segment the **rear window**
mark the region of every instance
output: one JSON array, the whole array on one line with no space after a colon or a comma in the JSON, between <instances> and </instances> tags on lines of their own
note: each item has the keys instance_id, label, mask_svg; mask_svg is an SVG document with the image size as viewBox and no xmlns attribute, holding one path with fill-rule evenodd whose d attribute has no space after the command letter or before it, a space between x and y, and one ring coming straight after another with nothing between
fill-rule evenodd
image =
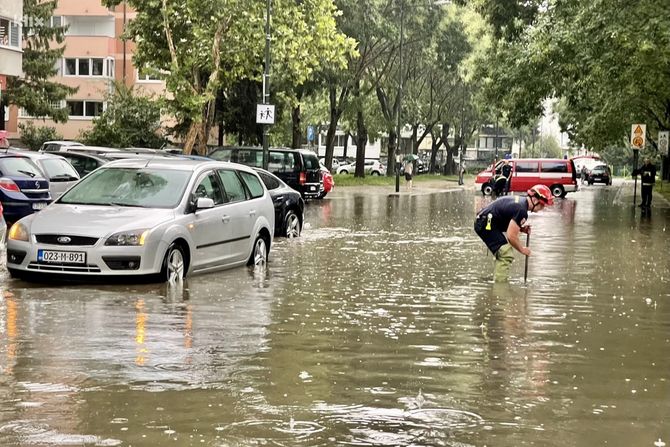
<instances>
[{"instance_id":1,"label":"rear window","mask_svg":"<svg viewBox=\"0 0 670 447\"><path fill-rule=\"evenodd\" d=\"M536 161L516 161L515 173L537 173L539 169L539 163Z\"/></svg>"},{"instance_id":2,"label":"rear window","mask_svg":"<svg viewBox=\"0 0 670 447\"><path fill-rule=\"evenodd\" d=\"M263 172L259 172L259 174L263 182L268 190L273 190L278 188L282 185L281 184L277 178L268 174Z\"/></svg>"},{"instance_id":3,"label":"rear window","mask_svg":"<svg viewBox=\"0 0 670 447\"><path fill-rule=\"evenodd\" d=\"M230 162L232 157L232 150L230 149L220 149L212 152L209 156L211 158L218 161L223 161Z\"/></svg>"},{"instance_id":4,"label":"rear window","mask_svg":"<svg viewBox=\"0 0 670 447\"><path fill-rule=\"evenodd\" d=\"M74 179L78 179L79 175L70 163L62 159L54 158L50 158L41 160L42 165L46 173L49 178L58 178L69 177Z\"/></svg>"},{"instance_id":5,"label":"rear window","mask_svg":"<svg viewBox=\"0 0 670 447\"><path fill-rule=\"evenodd\" d=\"M21 157L8 157L0 159L0 175L14 177L28 177L32 178L37 177L43 177L43 175L39 168L29 159Z\"/></svg>"},{"instance_id":6,"label":"rear window","mask_svg":"<svg viewBox=\"0 0 670 447\"><path fill-rule=\"evenodd\" d=\"M264 189L258 177L250 173L246 172L239 172L242 178L246 184L251 194L251 197L254 198L262 197L264 193Z\"/></svg>"},{"instance_id":7,"label":"rear window","mask_svg":"<svg viewBox=\"0 0 670 447\"><path fill-rule=\"evenodd\" d=\"M303 153L303 157L305 165L305 169L308 170L320 170L320 167L318 159L316 155Z\"/></svg>"},{"instance_id":8,"label":"rear window","mask_svg":"<svg viewBox=\"0 0 670 447\"><path fill-rule=\"evenodd\" d=\"M542 161L542 172L553 173L568 173L567 163L559 161L552 162Z\"/></svg>"},{"instance_id":9,"label":"rear window","mask_svg":"<svg viewBox=\"0 0 670 447\"><path fill-rule=\"evenodd\" d=\"M268 171L275 173L286 173L293 172L297 170L295 159L295 153L287 152L281 152L269 151ZM317 167L318 165L318 159L317 161Z\"/></svg>"}]
</instances>

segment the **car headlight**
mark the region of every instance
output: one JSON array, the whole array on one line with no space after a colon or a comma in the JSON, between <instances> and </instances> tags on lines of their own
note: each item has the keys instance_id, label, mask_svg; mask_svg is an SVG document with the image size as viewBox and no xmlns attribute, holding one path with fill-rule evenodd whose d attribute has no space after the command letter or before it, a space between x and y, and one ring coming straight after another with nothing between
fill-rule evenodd
<instances>
[{"instance_id":1,"label":"car headlight","mask_svg":"<svg viewBox=\"0 0 670 447\"><path fill-rule=\"evenodd\" d=\"M25 241L29 241L29 237L30 235L26 227L20 222L15 222L11 227L8 235L8 239L10 240Z\"/></svg>"},{"instance_id":2,"label":"car headlight","mask_svg":"<svg viewBox=\"0 0 670 447\"><path fill-rule=\"evenodd\" d=\"M148 234L149 230L143 229L139 230L136 230L119 232L112 235L106 240L105 245L108 246L143 246L145 242L146 237Z\"/></svg>"}]
</instances>

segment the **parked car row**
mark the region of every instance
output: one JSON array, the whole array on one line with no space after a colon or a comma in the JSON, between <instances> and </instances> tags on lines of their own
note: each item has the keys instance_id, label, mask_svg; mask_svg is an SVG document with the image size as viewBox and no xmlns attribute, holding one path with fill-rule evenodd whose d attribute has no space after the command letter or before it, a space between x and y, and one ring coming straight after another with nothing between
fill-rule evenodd
<instances>
[{"instance_id":1,"label":"parked car row","mask_svg":"<svg viewBox=\"0 0 670 447\"><path fill-rule=\"evenodd\" d=\"M266 262L273 236L299 237L304 225L304 196L324 197L333 187L332 176L322 172L315 154L308 151L273 150L270 166L277 168L300 186L302 191L298 192L273 173L235 163L223 163L204 157L194 157L134 148L125 150L56 143L43 153L9 149L0 159L0 204L5 205L4 215L11 227L7 235L7 265L11 275L19 278L74 279L91 280L119 275L173 281L188 274L236 266L245 263L262 265ZM245 154L233 151L238 158ZM260 200L267 197L265 206Z\"/></svg>"}]
</instances>

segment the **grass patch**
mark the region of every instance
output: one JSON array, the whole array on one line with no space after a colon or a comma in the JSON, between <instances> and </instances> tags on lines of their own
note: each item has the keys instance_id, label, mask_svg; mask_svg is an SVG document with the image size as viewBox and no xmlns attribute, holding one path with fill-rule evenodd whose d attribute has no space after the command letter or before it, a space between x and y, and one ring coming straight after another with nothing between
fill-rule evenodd
<instances>
[{"instance_id":1,"label":"grass patch","mask_svg":"<svg viewBox=\"0 0 670 447\"><path fill-rule=\"evenodd\" d=\"M658 192L664 197L668 200L670 200L670 182L666 181L663 181L656 185L658 186L653 189L657 192Z\"/></svg>"},{"instance_id":2,"label":"grass patch","mask_svg":"<svg viewBox=\"0 0 670 447\"><path fill-rule=\"evenodd\" d=\"M373 176L367 175L362 178L357 178L350 174L336 174L333 175L336 187L357 186L394 186L396 181L395 176L390 177L386 176ZM430 174L423 174L412 177L414 185L420 184L423 182L438 182L442 181L447 182L458 182L458 176L449 176ZM405 185L405 180L403 176L400 176L400 185Z\"/></svg>"}]
</instances>

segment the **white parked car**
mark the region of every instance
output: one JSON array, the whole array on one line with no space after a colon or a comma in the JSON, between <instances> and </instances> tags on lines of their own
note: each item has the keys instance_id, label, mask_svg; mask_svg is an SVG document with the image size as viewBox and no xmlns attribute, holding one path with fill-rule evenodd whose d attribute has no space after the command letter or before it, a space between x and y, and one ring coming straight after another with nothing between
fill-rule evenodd
<instances>
[{"instance_id":1,"label":"white parked car","mask_svg":"<svg viewBox=\"0 0 670 447\"><path fill-rule=\"evenodd\" d=\"M11 227L7 239L7 269L13 277L54 280L63 279L90 280L96 277L123 278L139 277L162 281L176 281L192 273L206 272L247 264L265 267L273 238L274 228L274 207L269 193L255 171L248 167L226 162L167 159L145 160L119 160L105 165L90 174L44 210L20 220Z\"/></svg>"},{"instance_id":2,"label":"white parked car","mask_svg":"<svg viewBox=\"0 0 670 447\"><path fill-rule=\"evenodd\" d=\"M60 151L61 147L72 146L83 146L83 144L77 142L71 141L46 141L40 146L39 152L53 152Z\"/></svg>"},{"instance_id":3,"label":"white parked car","mask_svg":"<svg viewBox=\"0 0 670 447\"><path fill-rule=\"evenodd\" d=\"M52 199L56 199L80 180L80 175L67 159L54 153L44 153L20 150L12 150L12 152L22 156L28 158L36 164L49 182L49 189Z\"/></svg>"},{"instance_id":4,"label":"white parked car","mask_svg":"<svg viewBox=\"0 0 670 447\"><path fill-rule=\"evenodd\" d=\"M365 160L364 169L366 175L385 175L386 171L385 166L377 160L370 160ZM337 170L337 174L351 174L355 173L356 166L356 162L350 164L340 165Z\"/></svg>"}]
</instances>

